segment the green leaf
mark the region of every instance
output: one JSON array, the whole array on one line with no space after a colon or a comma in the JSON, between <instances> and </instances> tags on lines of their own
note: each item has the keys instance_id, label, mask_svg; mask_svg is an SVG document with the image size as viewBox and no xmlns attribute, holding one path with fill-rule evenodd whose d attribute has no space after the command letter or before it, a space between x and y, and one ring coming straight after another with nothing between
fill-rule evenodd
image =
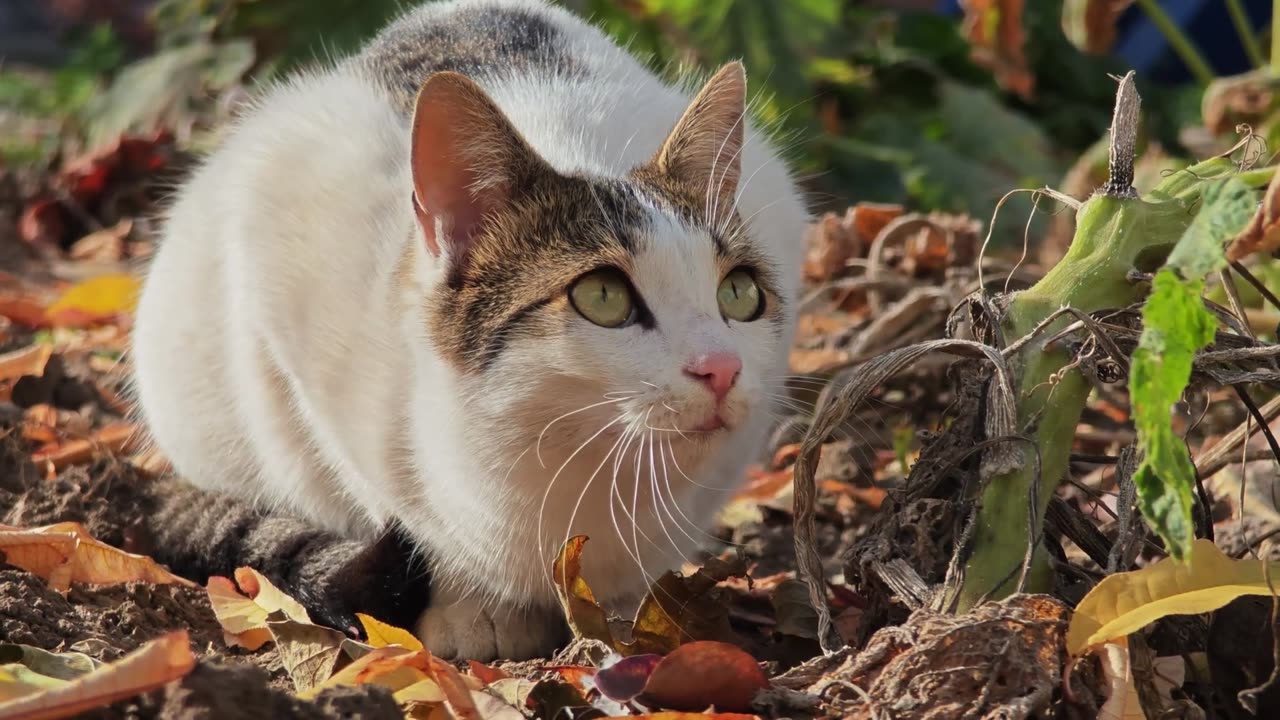
<instances>
[{"instance_id":1,"label":"green leaf","mask_svg":"<svg viewBox=\"0 0 1280 720\"><path fill-rule=\"evenodd\" d=\"M1165 265L1154 277L1152 293L1143 310L1143 331L1132 361L1130 385L1139 445L1144 455L1135 477L1141 511L1163 539L1171 555L1180 562L1188 557L1194 536L1192 513L1195 472L1184 443L1172 426L1173 408L1188 385L1196 353L1213 341L1218 322L1203 305L1204 277L1226 265L1223 244L1242 229L1251 217L1255 200L1253 190L1233 178L1208 185L1203 192L1203 205L1174 248Z\"/></svg>"}]
</instances>

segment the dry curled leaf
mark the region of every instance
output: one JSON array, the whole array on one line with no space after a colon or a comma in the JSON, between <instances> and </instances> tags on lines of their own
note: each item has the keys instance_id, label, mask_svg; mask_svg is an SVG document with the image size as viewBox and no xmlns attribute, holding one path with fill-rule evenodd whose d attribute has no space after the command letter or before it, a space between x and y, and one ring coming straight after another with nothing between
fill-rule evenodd
<instances>
[{"instance_id":1,"label":"dry curled leaf","mask_svg":"<svg viewBox=\"0 0 1280 720\"><path fill-rule=\"evenodd\" d=\"M424 648L420 640L411 633L403 629L389 625L363 613L355 613L364 630L370 646L377 647L396 645L412 650L423 650Z\"/></svg>"},{"instance_id":2,"label":"dry curled leaf","mask_svg":"<svg viewBox=\"0 0 1280 720\"><path fill-rule=\"evenodd\" d=\"M93 432L89 437L60 442L56 438L32 453L32 461L39 464L48 463L57 471L75 465L88 463L99 457L111 457L126 451L139 437L139 427L131 423L118 422L107 425Z\"/></svg>"},{"instance_id":3,"label":"dry curled leaf","mask_svg":"<svg viewBox=\"0 0 1280 720\"><path fill-rule=\"evenodd\" d=\"M209 578L206 588L211 607L224 632L225 639L228 645L238 645L252 651L273 639L268 624L268 616L277 611L281 611L285 617L299 623L312 624L306 611L298 602L281 591L255 570L248 568L238 568L235 573L235 578L240 590L228 578L216 576Z\"/></svg>"},{"instance_id":4,"label":"dry curled leaf","mask_svg":"<svg viewBox=\"0 0 1280 720\"><path fill-rule=\"evenodd\" d=\"M599 640L613 647L615 642L608 625L608 617L598 604L590 588L581 575L581 554L588 537L580 535L572 538L563 546L553 566L553 577L565 616L575 637Z\"/></svg>"},{"instance_id":5,"label":"dry curled leaf","mask_svg":"<svg viewBox=\"0 0 1280 720\"><path fill-rule=\"evenodd\" d=\"M1248 595L1271 596L1273 591L1267 579L1280 589L1280 563L1274 562L1269 566L1257 558L1230 559L1209 539L1196 539L1193 544L1186 564L1166 558L1139 570L1114 574L1105 578L1082 599L1073 614L1067 636L1067 650L1074 655L1081 654L1090 648L1127 635L1165 616L1206 613L1221 608L1237 598Z\"/></svg>"},{"instance_id":6,"label":"dry curled leaf","mask_svg":"<svg viewBox=\"0 0 1280 720\"><path fill-rule=\"evenodd\" d=\"M43 578L51 588L59 592L67 592L73 582L97 585L140 582L194 586L191 582L174 575L150 558L126 552L94 539L80 523L65 522L52 525L27 529L0 524L0 551L6 562Z\"/></svg>"},{"instance_id":7,"label":"dry curled leaf","mask_svg":"<svg viewBox=\"0 0 1280 720\"><path fill-rule=\"evenodd\" d=\"M331 628L289 620L281 610L270 614L266 622L267 628L275 645L282 664L298 692L309 690L331 677L341 657L343 644L347 637L341 632Z\"/></svg>"},{"instance_id":8,"label":"dry curled leaf","mask_svg":"<svg viewBox=\"0 0 1280 720\"><path fill-rule=\"evenodd\" d=\"M623 658L597 671L595 675L595 686L605 697L620 703L627 703L641 694L654 670L663 658L655 654L644 654Z\"/></svg>"},{"instance_id":9,"label":"dry curled leaf","mask_svg":"<svg viewBox=\"0 0 1280 720\"><path fill-rule=\"evenodd\" d=\"M961 0L965 12L964 31L971 48L971 57L976 63L992 70L1000 86L1017 94L1024 99L1030 99L1033 94L1035 80L1024 52L1026 37L1023 27L1024 0Z\"/></svg>"},{"instance_id":10,"label":"dry curled leaf","mask_svg":"<svg viewBox=\"0 0 1280 720\"><path fill-rule=\"evenodd\" d=\"M52 354L53 345L42 343L19 349L0 355L0 381L15 380L24 376L41 376Z\"/></svg>"},{"instance_id":11,"label":"dry curled leaf","mask_svg":"<svg viewBox=\"0 0 1280 720\"><path fill-rule=\"evenodd\" d=\"M45 687L0 704L0 719L49 720L74 716L160 687L189 673L195 667L196 659L190 648L188 631L181 630L157 638L117 661L100 667L94 671L56 687Z\"/></svg>"},{"instance_id":12,"label":"dry curled leaf","mask_svg":"<svg viewBox=\"0 0 1280 720\"><path fill-rule=\"evenodd\" d=\"M503 670L472 660L468 660L468 666L472 675L486 685L491 685L497 681L510 678L510 676Z\"/></svg>"},{"instance_id":13,"label":"dry curled leaf","mask_svg":"<svg viewBox=\"0 0 1280 720\"><path fill-rule=\"evenodd\" d=\"M1276 173L1268 185L1262 199L1248 225L1231 241L1226 250L1227 258L1233 262L1257 253L1270 253L1280 249L1280 173Z\"/></svg>"},{"instance_id":14,"label":"dry curled leaf","mask_svg":"<svg viewBox=\"0 0 1280 720\"><path fill-rule=\"evenodd\" d=\"M1133 0L1065 0L1062 13L1062 24L1065 35L1078 49L1091 54L1103 54L1111 50L1116 38L1116 24L1122 13L1132 4Z\"/></svg>"}]
</instances>

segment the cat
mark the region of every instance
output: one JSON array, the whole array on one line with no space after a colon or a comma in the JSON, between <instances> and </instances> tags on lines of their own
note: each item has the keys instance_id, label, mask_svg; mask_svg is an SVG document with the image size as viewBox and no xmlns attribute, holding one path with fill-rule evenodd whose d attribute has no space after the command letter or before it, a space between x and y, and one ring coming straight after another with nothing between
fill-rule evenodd
<instances>
[{"instance_id":1,"label":"cat","mask_svg":"<svg viewBox=\"0 0 1280 720\"><path fill-rule=\"evenodd\" d=\"M552 650L564 631L550 569L557 549L572 535L587 535L582 571L605 606L624 607L641 597L649 580L692 554L762 448L793 335L807 203L774 141L749 118L744 66L730 61L697 88L665 82L591 24L542 0L444 0L410 9L349 58L299 73L261 92L174 196L140 297L131 351L138 407L153 439L183 478L196 486L294 515L353 540L372 540L394 523L430 569L430 598L414 628L429 650L443 657L527 659Z\"/></svg>"}]
</instances>

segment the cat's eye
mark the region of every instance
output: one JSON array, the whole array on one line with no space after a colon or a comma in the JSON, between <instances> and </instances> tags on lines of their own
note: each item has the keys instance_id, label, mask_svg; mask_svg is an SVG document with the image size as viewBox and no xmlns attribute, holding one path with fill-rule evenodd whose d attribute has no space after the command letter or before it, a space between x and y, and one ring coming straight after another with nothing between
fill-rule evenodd
<instances>
[{"instance_id":1,"label":"cat's eye","mask_svg":"<svg viewBox=\"0 0 1280 720\"><path fill-rule=\"evenodd\" d=\"M727 318L742 322L749 322L758 319L764 312L764 298L753 275L746 269L739 268L730 272L722 281L717 292L717 299L721 313Z\"/></svg>"},{"instance_id":2,"label":"cat's eye","mask_svg":"<svg viewBox=\"0 0 1280 720\"><path fill-rule=\"evenodd\" d=\"M636 318L636 304L632 294L631 285L621 271L613 268L604 268L587 273L580 278L570 287L569 296L572 304L579 314L594 324L608 328L618 328L633 322Z\"/></svg>"}]
</instances>

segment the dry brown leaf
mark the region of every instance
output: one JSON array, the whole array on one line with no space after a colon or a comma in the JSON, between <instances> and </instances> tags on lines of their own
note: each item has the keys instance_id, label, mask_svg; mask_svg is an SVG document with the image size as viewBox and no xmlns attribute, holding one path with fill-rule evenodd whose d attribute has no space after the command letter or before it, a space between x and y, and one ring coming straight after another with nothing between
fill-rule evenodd
<instances>
[{"instance_id":1,"label":"dry brown leaf","mask_svg":"<svg viewBox=\"0 0 1280 720\"><path fill-rule=\"evenodd\" d=\"M32 461L38 463L51 463L54 468L61 470L74 465L89 463L97 458L114 456L123 453L140 434L139 426L131 423L117 422L105 426L86 438L72 440L64 443L54 442L45 445L32 454Z\"/></svg>"},{"instance_id":2,"label":"dry brown leaf","mask_svg":"<svg viewBox=\"0 0 1280 720\"><path fill-rule=\"evenodd\" d=\"M831 349L815 349L809 350L796 348L790 352L790 367L792 372L800 375L821 374L848 363L851 358L847 351Z\"/></svg>"},{"instance_id":3,"label":"dry brown leaf","mask_svg":"<svg viewBox=\"0 0 1280 720\"><path fill-rule=\"evenodd\" d=\"M468 660L468 664L471 674L486 685L490 685L499 680L511 678L509 674L502 670L473 660Z\"/></svg>"},{"instance_id":4,"label":"dry brown leaf","mask_svg":"<svg viewBox=\"0 0 1280 720\"><path fill-rule=\"evenodd\" d=\"M0 720L51 720L69 717L158 688L189 673L195 667L196 659L191 651L188 631L180 630L157 638L117 661L59 687L28 695L0 704Z\"/></svg>"},{"instance_id":5,"label":"dry brown leaf","mask_svg":"<svg viewBox=\"0 0 1280 720\"><path fill-rule=\"evenodd\" d=\"M696 711L711 707L733 711L749 711L756 693L769 687L769 682L755 659L744 651L732 645L716 642L694 642L679 647L657 663L645 684L641 700L646 706Z\"/></svg>"},{"instance_id":6,"label":"dry brown leaf","mask_svg":"<svg viewBox=\"0 0 1280 720\"><path fill-rule=\"evenodd\" d=\"M589 586L581 575L581 556L587 537L580 535L572 538L565 544L555 561L552 574L565 616L575 636L602 641L611 647L616 644L609 627L607 615L597 603Z\"/></svg>"},{"instance_id":7,"label":"dry brown leaf","mask_svg":"<svg viewBox=\"0 0 1280 720\"><path fill-rule=\"evenodd\" d=\"M9 352L4 354L0 354L0 381L15 380L26 375L41 376L53 350L52 345L41 343Z\"/></svg>"},{"instance_id":8,"label":"dry brown leaf","mask_svg":"<svg viewBox=\"0 0 1280 720\"><path fill-rule=\"evenodd\" d=\"M1079 49L1089 54L1103 54L1110 51L1116 37L1116 24L1121 14L1132 4L1133 0L1066 0L1063 7L1062 22L1064 32L1068 39Z\"/></svg>"},{"instance_id":9,"label":"dry brown leaf","mask_svg":"<svg viewBox=\"0 0 1280 720\"><path fill-rule=\"evenodd\" d=\"M283 612L277 611L270 616L266 623L284 668L289 675L297 692L309 690L330 678L342 655L342 644L345 638L344 633L327 627L287 619Z\"/></svg>"},{"instance_id":10,"label":"dry brown leaf","mask_svg":"<svg viewBox=\"0 0 1280 720\"><path fill-rule=\"evenodd\" d=\"M965 12L964 31L971 48L971 57L975 62L992 70L1000 86L1028 100L1032 98L1035 81L1024 52L1026 38L1023 26L1024 0L961 0Z\"/></svg>"},{"instance_id":11,"label":"dry brown leaf","mask_svg":"<svg viewBox=\"0 0 1280 720\"><path fill-rule=\"evenodd\" d=\"M307 612L298 602L281 591L262 575L251 568L243 567L235 571L236 584L224 577L216 576L209 578L206 589L211 606L224 631L224 636L228 645L238 645L252 651L273 639L268 627L268 616L279 610L289 619L299 623L312 624ZM236 589L237 583L243 593Z\"/></svg>"},{"instance_id":12,"label":"dry brown leaf","mask_svg":"<svg viewBox=\"0 0 1280 720\"><path fill-rule=\"evenodd\" d=\"M125 218L113 226L94 231L75 242L68 250L68 255L71 260L104 263L118 262L124 255L124 241L132 230L133 222L131 218Z\"/></svg>"},{"instance_id":13,"label":"dry brown leaf","mask_svg":"<svg viewBox=\"0 0 1280 720\"><path fill-rule=\"evenodd\" d=\"M9 564L22 568L45 579L50 587L59 592L67 592L73 582L98 585L131 582L148 582L158 584L177 584L195 587L194 583L174 575L150 558L125 552L94 539L80 523L66 522L27 530L0 524L0 550Z\"/></svg>"}]
</instances>

